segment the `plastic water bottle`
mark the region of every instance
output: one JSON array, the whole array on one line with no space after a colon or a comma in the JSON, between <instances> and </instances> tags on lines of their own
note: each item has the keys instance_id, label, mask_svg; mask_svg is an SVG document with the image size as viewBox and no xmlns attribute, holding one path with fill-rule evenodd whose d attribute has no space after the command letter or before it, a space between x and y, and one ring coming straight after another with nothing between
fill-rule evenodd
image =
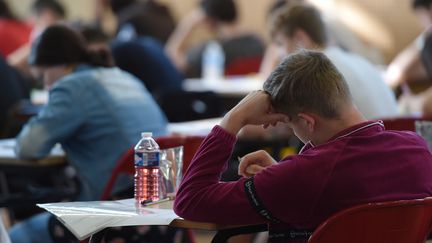
<instances>
[{"instance_id":1,"label":"plastic water bottle","mask_svg":"<svg viewBox=\"0 0 432 243\"><path fill-rule=\"evenodd\" d=\"M222 48L220 44L215 41L210 41L206 46L203 53L202 64L202 77L204 81L210 83L214 83L222 79L224 75L224 70L225 56Z\"/></svg>"},{"instance_id":2,"label":"plastic water bottle","mask_svg":"<svg viewBox=\"0 0 432 243\"><path fill-rule=\"evenodd\" d=\"M134 148L135 152L135 162L134 189L135 193L134 193L136 201L140 203L145 202L157 201L160 199L159 188L159 173L160 151L159 146L153 138L151 132L143 132L141 135L141 139Z\"/></svg>"}]
</instances>

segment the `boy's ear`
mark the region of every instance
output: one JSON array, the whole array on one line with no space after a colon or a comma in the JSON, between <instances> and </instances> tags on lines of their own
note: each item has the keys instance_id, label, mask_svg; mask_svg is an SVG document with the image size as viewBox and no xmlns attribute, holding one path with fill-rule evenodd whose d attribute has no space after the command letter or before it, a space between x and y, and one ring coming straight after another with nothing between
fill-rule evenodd
<instances>
[{"instance_id":1,"label":"boy's ear","mask_svg":"<svg viewBox=\"0 0 432 243\"><path fill-rule=\"evenodd\" d=\"M313 132L315 129L316 120L315 117L310 114L306 113L299 113L297 116L304 121L304 123L306 127L309 132Z\"/></svg>"}]
</instances>

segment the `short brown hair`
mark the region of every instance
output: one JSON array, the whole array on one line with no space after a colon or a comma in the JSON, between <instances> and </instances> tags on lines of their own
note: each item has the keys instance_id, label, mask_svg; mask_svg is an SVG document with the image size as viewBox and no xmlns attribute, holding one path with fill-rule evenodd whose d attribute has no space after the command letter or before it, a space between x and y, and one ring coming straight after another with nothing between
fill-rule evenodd
<instances>
[{"instance_id":1,"label":"short brown hair","mask_svg":"<svg viewBox=\"0 0 432 243\"><path fill-rule=\"evenodd\" d=\"M289 4L285 7L283 7L279 10L276 11L275 16L271 19L270 24L270 33L273 39L277 33L281 33L288 37L292 37L296 30L300 29L306 32L313 41L317 44L322 46L327 44L328 38L325 25L322 19L319 11L314 7L307 4L299 3L295 3L293 4Z\"/></svg>"},{"instance_id":2,"label":"short brown hair","mask_svg":"<svg viewBox=\"0 0 432 243\"><path fill-rule=\"evenodd\" d=\"M327 118L339 118L341 107L347 103L352 103L351 96L348 86L343 76L326 56L322 52L307 50L300 50L300 51L286 57L282 63L274 70L266 81L263 86L264 90L270 94L273 106L277 111L285 114L293 118L299 113L307 111L315 113Z\"/></svg>"}]
</instances>

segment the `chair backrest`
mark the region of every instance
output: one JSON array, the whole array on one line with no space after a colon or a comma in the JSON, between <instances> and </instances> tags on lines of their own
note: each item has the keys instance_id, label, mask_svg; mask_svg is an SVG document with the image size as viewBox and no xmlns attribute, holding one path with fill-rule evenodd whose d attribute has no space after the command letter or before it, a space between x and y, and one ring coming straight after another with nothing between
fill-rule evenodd
<instances>
[{"instance_id":1,"label":"chair backrest","mask_svg":"<svg viewBox=\"0 0 432 243\"><path fill-rule=\"evenodd\" d=\"M350 208L337 213L328 219L319 226L312 235L308 243L389 243L424 243L431 229L432 223L432 198L426 198L424 199L418 199L376 203L371 203Z\"/></svg>"},{"instance_id":2,"label":"chair backrest","mask_svg":"<svg viewBox=\"0 0 432 243\"><path fill-rule=\"evenodd\" d=\"M399 130L416 131L415 124L416 121L419 121L428 120L428 119L420 117L394 117L396 118L381 119L383 122L386 129L387 130Z\"/></svg>"},{"instance_id":3,"label":"chair backrest","mask_svg":"<svg viewBox=\"0 0 432 243\"><path fill-rule=\"evenodd\" d=\"M183 146L183 166L182 173L184 174L194 156L196 151L197 151L205 137L206 136L163 136L165 137L160 137L156 139L156 141L162 150L163 149L170 148L172 147Z\"/></svg>"},{"instance_id":4,"label":"chair backrest","mask_svg":"<svg viewBox=\"0 0 432 243\"><path fill-rule=\"evenodd\" d=\"M227 76L240 75L246 75L254 73L258 73L259 71L262 60L262 56L255 56L251 57L248 57L240 58L233 60L228 64L226 65L225 70L225 75Z\"/></svg>"},{"instance_id":5,"label":"chair backrest","mask_svg":"<svg viewBox=\"0 0 432 243\"><path fill-rule=\"evenodd\" d=\"M157 142L161 149L171 148L172 147L183 146L183 174L191 162L191 161L195 153L204 139L204 136L164 136L156 138L156 142ZM102 200L107 200L111 195L113 187L117 178L121 173L128 174L135 174L134 162L134 150L135 149L131 148L125 152L118 161L111 175L105 188L102 196Z\"/></svg>"}]
</instances>

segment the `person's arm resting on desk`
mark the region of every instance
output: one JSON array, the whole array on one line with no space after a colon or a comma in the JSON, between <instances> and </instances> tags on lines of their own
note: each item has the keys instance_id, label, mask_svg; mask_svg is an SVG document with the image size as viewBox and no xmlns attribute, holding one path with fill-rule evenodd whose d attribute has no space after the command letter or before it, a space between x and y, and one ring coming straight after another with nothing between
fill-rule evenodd
<instances>
[{"instance_id":1,"label":"person's arm resting on desk","mask_svg":"<svg viewBox=\"0 0 432 243\"><path fill-rule=\"evenodd\" d=\"M190 220L205 221L217 223L234 224L247 224L262 223L266 220L257 213L250 203L245 191L245 183L248 178L243 178L235 182L219 182L220 175L226 167L227 162L231 155L236 139L236 135L242 127L248 124L262 125L266 127L286 120L286 116L281 114L273 113L270 104L270 98L264 91L257 91L250 94L228 113L225 116L220 125L215 127L210 134L205 140L196 154L189 168L177 193L174 210L180 216ZM267 159L267 163L261 164L261 166L267 166L275 162ZM249 155L249 159L243 159L248 162L253 155ZM247 168L246 163L243 168Z\"/></svg>"},{"instance_id":2,"label":"person's arm resting on desk","mask_svg":"<svg viewBox=\"0 0 432 243\"><path fill-rule=\"evenodd\" d=\"M24 127L18 136L15 151L19 158L28 159L38 159L48 155L54 145L62 142L77 130L82 124L84 119L84 115L81 111L82 104L77 103L82 99L79 98L80 92L77 87L70 87L73 85L63 84L60 86L55 86L50 92L49 102L41 111L37 117L31 119Z\"/></svg>"}]
</instances>

